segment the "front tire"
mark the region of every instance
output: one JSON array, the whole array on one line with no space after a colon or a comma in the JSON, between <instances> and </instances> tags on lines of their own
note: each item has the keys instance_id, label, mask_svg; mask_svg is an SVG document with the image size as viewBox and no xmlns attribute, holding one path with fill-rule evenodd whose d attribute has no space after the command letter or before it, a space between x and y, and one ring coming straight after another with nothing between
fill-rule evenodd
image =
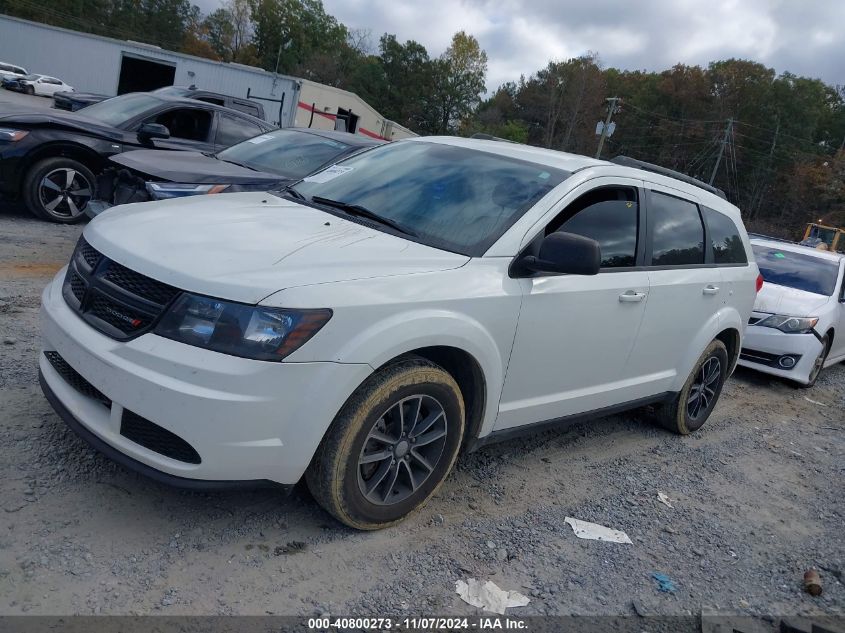
<instances>
[{"instance_id":1,"label":"front tire","mask_svg":"<svg viewBox=\"0 0 845 633\"><path fill-rule=\"evenodd\" d=\"M95 178L91 170L82 163L66 157L54 157L39 161L31 167L24 178L23 189L23 197L29 211L39 218L57 223L72 224L79 222L84 218L84 210L93 195Z\"/></svg>"},{"instance_id":2,"label":"front tire","mask_svg":"<svg viewBox=\"0 0 845 633\"><path fill-rule=\"evenodd\" d=\"M708 419L718 400L727 375L729 361L726 347L720 340L714 340L708 346L697 362L680 393L670 403L662 405L656 412L657 421L665 428L683 435L689 434L699 429Z\"/></svg>"},{"instance_id":3,"label":"front tire","mask_svg":"<svg viewBox=\"0 0 845 633\"><path fill-rule=\"evenodd\" d=\"M24 88L24 92L28 95L33 96L35 95L35 91L33 86L27 86Z\"/></svg>"},{"instance_id":4,"label":"front tire","mask_svg":"<svg viewBox=\"0 0 845 633\"><path fill-rule=\"evenodd\" d=\"M371 376L352 396L337 416L323 440L306 473L307 486L318 503L344 524L360 530L380 529L395 524L420 507L438 490L456 461L464 432L464 403L460 389L451 375L439 366L421 358L413 357L388 366Z\"/></svg>"},{"instance_id":5,"label":"front tire","mask_svg":"<svg viewBox=\"0 0 845 633\"><path fill-rule=\"evenodd\" d=\"M825 335L821 341L822 345L822 349L819 355L816 359L809 375L807 383L795 383L804 388L811 388L815 385L823 367L830 349L830 343L829 336Z\"/></svg>"}]
</instances>

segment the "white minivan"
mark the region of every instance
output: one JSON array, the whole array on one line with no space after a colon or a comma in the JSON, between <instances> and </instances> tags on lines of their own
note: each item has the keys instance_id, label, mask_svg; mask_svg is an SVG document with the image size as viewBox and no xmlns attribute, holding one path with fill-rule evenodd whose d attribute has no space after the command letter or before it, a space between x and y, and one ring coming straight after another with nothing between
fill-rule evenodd
<instances>
[{"instance_id":1,"label":"white minivan","mask_svg":"<svg viewBox=\"0 0 845 633\"><path fill-rule=\"evenodd\" d=\"M87 225L70 262L44 291L41 381L49 402L78 434L117 461L165 482L198 487L297 483L303 476L316 499L343 523L365 530L391 525L425 502L445 479L460 452L521 432L651 404L663 425L686 435L708 419L737 360L760 278L738 210L697 180L496 140L427 137L394 142L352 157L280 192L197 197L116 207Z\"/></svg>"}]
</instances>

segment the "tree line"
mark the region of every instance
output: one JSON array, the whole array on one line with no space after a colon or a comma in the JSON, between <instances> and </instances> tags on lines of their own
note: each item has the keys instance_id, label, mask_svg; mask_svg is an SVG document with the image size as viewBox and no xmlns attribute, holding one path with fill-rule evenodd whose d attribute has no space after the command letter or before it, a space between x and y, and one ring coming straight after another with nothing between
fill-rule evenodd
<instances>
[{"instance_id":1,"label":"tree line","mask_svg":"<svg viewBox=\"0 0 845 633\"><path fill-rule=\"evenodd\" d=\"M456 32L447 51L433 56L422 44L385 33L375 40L369 31L349 28L327 13L320 0L228 0L207 16L188 0L0 0L0 12L82 31L145 42L207 58L255 66L274 72L302 77L355 92L385 116L421 134L470 134L481 132L519 142L593 156L598 146L597 123L608 115L609 98L617 98L613 114L614 133L605 140L602 158L622 154L669 167L714 183L741 209L750 228L794 238L802 224L813 219L845 227L845 88L771 69L752 61L732 59L712 62L706 67L679 64L658 72L628 71L605 67L595 52L563 61L554 60L532 74L504 84L484 99L488 57L472 34Z\"/></svg>"}]
</instances>

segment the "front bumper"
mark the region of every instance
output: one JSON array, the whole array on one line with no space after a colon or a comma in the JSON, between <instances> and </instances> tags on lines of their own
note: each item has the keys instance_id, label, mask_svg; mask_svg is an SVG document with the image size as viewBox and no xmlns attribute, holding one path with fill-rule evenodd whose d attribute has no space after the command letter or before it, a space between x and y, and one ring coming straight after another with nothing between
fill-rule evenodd
<instances>
[{"instance_id":1,"label":"front bumper","mask_svg":"<svg viewBox=\"0 0 845 633\"><path fill-rule=\"evenodd\" d=\"M294 484L301 478L329 425L348 397L373 370L367 364L263 362L239 358L197 348L149 334L121 343L94 330L69 308L62 296L63 269L42 294L43 351L56 351L73 370L110 401L110 405L75 388L42 353L40 365L45 394L62 417L78 423L80 434L95 446L100 442L126 458L118 460L137 470L156 470L172 483L187 485L186 480L199 480L217 488L223 482L265 480L282 484ZM122 434L122 420L128 411L185 440L199 455L200 463L183 462L141 445Z\"/></svg>"},{"instance_id":2,"label":"front bumper","mask_svg":"<svg viewBox=\"0 0 845 633\"><path fill-rule=\"evenodd\" d=\"M813 334L787 334L773 328L750 325L746 329L739 365L806 384L809 382L809 378L814 362L823 349L820 340ZM782 368L776 363L779 358L787 355L799 358L793 368ZM773 357L771 361L767 362L768 357Z\"/></svg>"}]
</instances>

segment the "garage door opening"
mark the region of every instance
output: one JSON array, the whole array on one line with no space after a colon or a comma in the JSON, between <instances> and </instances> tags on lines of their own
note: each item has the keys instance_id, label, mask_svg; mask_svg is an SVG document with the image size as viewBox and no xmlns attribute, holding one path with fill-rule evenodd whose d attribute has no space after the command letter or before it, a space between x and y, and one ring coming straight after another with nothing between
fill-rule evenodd
<instances>
[{"instance_id":1,"label":"garage door opening","mask_svg":"<svg viewBox=\"0 0 845 633\"><path fill-rule=\"evenodd\" d=\"M134 57L124 54L122 58L117 94L123 94L131 92L140 92L153 90L161 87L173 85L175 77L175 66L167 63Z\"/></svg>"}]
</instances>

